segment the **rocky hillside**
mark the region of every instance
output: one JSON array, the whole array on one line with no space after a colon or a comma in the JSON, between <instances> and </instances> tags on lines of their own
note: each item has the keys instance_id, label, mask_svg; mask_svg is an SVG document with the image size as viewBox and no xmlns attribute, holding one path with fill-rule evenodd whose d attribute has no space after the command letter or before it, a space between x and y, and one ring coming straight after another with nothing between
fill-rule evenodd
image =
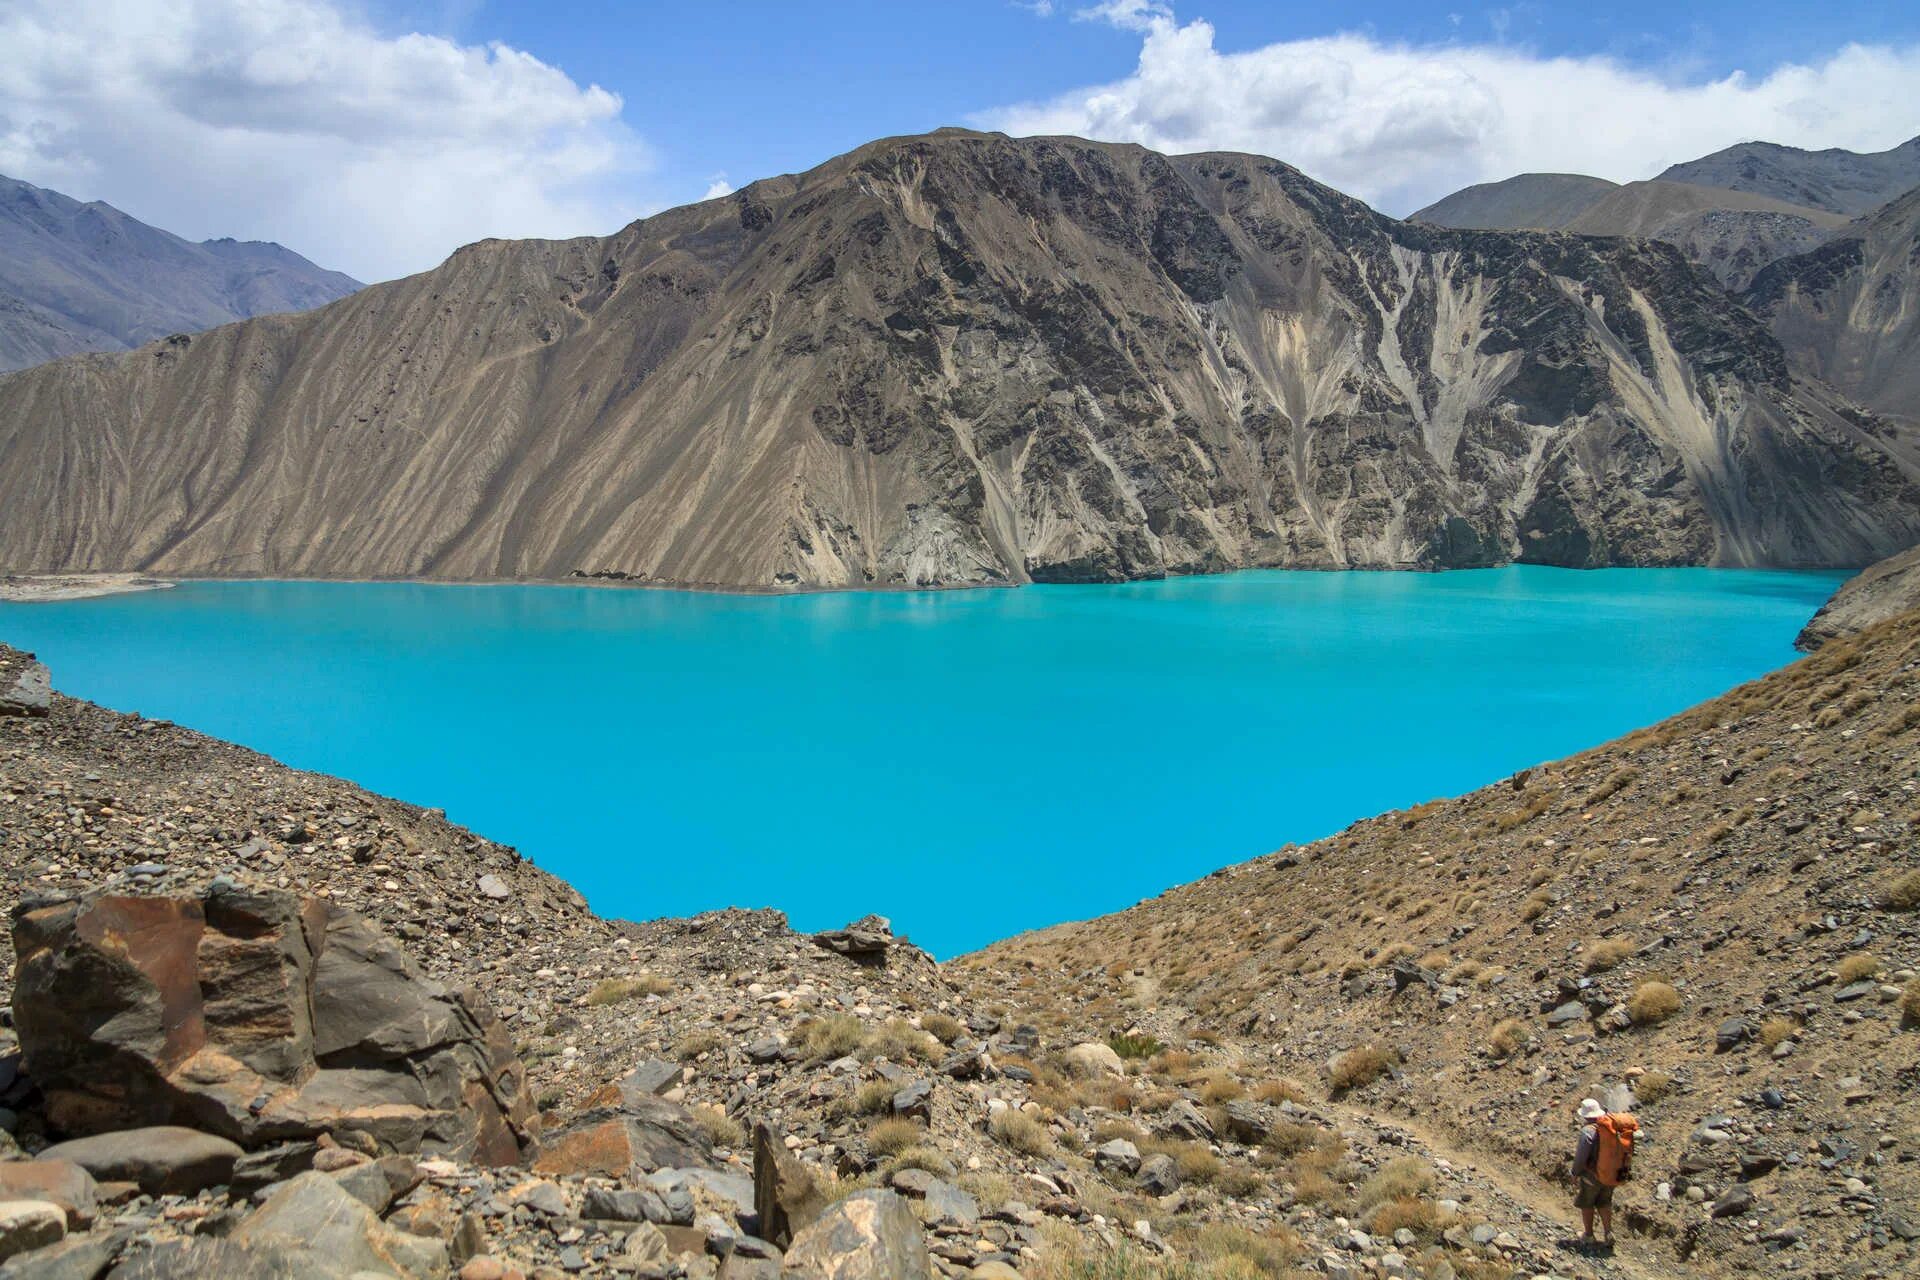
<instances>
[{"instance_id":1,"label":"rocky hillside","mask_svg":"<svg viewBox=\"0 0 1920 1280\"><path fill-rule=\"evenodd\" d=\"M1408 220L1459 229L1516 230L1561 229L1599 200L1620 187L1618 183L1588 175L1552 173L1526 173L1503 180L1469 186L1411 214Z\"/></svg>"},{"instance_id":2,"label":"rocky hillside","mask_svg":"<svg viewBox=\"0 0 1920 1280\"><path fill-rule=\"evenodd\" d=\"M1748 192L1799 205L1851 216L1866 213L1920 184L1920 136L1880 153L1862 153L1836 148L1815 151L1764 142L1741 143L1699 159L1671 166L1658 176L1659 180Z\"/></svg>"},{"instance_id":3,"label":"rocky hillside","mask_svg":"<svg viewBox=\"0 0 1920 1280\"><path fill-rule=\"evenodd\" d=\"M1136 147L946 131L876 143L808 172L644 220L607 239L477 244L426 275L373 287L318 312L259 319L117 356L75 358L0 381L0 570L138 569L171 574L553 579L580 576L760 589L1111 580L1252 566L1465 566L1520 560L1557 564L1865 564L1920 537L1920 470L1911 439L1791 373L1779 345L1665 245L1451 230L1392 221L1274 161L1242 155L1161 156Z\"/></svg>"},{"instance_id":4,"label":"rocky hillside","mask_svg":"<svg viewBox=\"0 0 1920 1280\"><path fill-rule=\"evenodd\" d=\"M1766 320L1799 365L1870 408L1920 422L1920 187L1851 225L1847 231L1814 251L1777 262L1757 275L1743 299Z\"/></svg>"},{"instance_id":5,"label":"rocky hillside","mask_svg":"<svg viewBox=\"0 0 1920 1280\"><path fill-rule=\"evenodd\" d=\"M1846 582L1814 616L1796 639L1797 646L1808 651L1837 638L1855 635L1884 620L1920 607L1920 546L1871 566Z\"/></svg>"},{"instance_id":6,"label":"rocky hillside","mask_svg":"<svg viewBox=\"0 0 1920 1280\"><path fill-rule=\"evenodd\" d=\"M1035 1022L1070 1035L1121 1034L1173 1042L1211 1035L1255 1070L1289 1076L1402 1123L1437 1147L1456 1144L1522 1184L1544 1189L1562 1175L1574 1102L1588 1095L1634 1106L1647 1129L1622 1209L1647 1252L1675 1271L1894 1276L1920 1265L1920 1135L1910 1102L1920 1058L1920 848L1914 767L1920 756L1920 613L1908 612L1662 724L1571 759L1541 765L1470 795L1380 816L1312 845L1285 848L1105 918L1016 938L949 966L973 997L1044 1004Z\"/></svg>"},{"instance_id":7,"label":"rocky hillside","mask_svg":"<svg viewBox=\"0 0 1920 1280\"><path fill-rule=\"evenodd\" d=\"M220 239L194 243L145 224L102 202L85 202L0 175L0 374L80 352L126 350L175 333L201 330L250 316L308 309L341 298L361 287L350 277L321 268L277 244Z\"/></svg>"}]
</instances>

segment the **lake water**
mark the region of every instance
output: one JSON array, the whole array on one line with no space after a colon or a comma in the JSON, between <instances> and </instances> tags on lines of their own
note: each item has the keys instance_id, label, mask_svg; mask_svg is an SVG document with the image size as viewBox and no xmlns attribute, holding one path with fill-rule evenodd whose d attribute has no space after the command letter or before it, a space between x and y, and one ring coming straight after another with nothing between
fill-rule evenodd
<instances>
[{"instance_id":1,"label":"lake water","mask_svg":"<svg viewBox=\"0 0 1920 1280\"><path fill-rule=\"evenodd\" d=\"M756 597L600 588L265 582L188 584L169 591L56 604L0 605L0 640L41 653L62 691L193 727L426 806L510 845L580 888L600 913L642 919L732 905L782 907L801 929L830 927L875 910L943 958L1029 927L1116 909L1215 868L1384 810L1466 790L1634 729L1792 660L1791 638L1845 575L1721 570L1572 571L1521 567L1440 574L1253 572L1106 587Z\"/></svg>"}]
</instances>

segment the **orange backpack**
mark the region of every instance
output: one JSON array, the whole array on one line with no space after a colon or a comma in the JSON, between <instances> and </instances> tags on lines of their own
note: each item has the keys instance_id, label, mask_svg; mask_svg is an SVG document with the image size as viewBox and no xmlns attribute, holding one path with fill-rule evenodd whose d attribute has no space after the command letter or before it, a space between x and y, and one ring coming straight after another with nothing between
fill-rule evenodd
<instances>
[{"instance_id":1,"label":"orange backpack","mask_svg":"<svg viewBox=\"0 0 1920 1280\"><path fill-rule=\"evenodd\" d=\"M1639 1126L1633 1115L1623 1112L1607 1114L1595 1120L1596 1141L1594 1157L1594 1175L1603 1186L1616 1186L1628 1180L1633 1149Z\"/></svg>"}]
</instances>

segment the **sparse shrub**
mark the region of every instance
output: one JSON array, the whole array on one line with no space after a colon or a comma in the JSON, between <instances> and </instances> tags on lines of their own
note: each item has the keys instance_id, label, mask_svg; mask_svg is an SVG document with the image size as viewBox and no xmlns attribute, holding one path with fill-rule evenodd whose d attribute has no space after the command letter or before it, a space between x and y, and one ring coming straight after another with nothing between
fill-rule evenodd
<instances>
[{"instance_id":1,"label":"sparse shrub","mask_svg":"<svg viewBox=\"0 0 1920 1280\"><path fill-rule=\"evenodd\" d=\"M1406 942L1402 941L1393 943L1381 948L1372 958L1371 963L1376 967L1387 967L1399 960L1416 954L1417 948Z\"/></svg>"},{"instance_id":2,"label":"sparse shrub","mask_svg":"<svg viewBox=\"0 0 1920 1280\"><path fill-rule=\"evenodd\" d=\"M1877 957L1869 953L1854 953L1842 959L1837 967L1838 978L1841 983L1847 984L1876 976L1880 972L1881 963Z\"/></svg>"},{"instance_id":3,"label":"sparse shrub","mask_svg":"<svg viewBox=\"0 0 1920 1280\"><path fill-rule=\"evenodd\" d=\"M1356 1195L1357 1204L1364 1208L1392 1200L1410 1199L1428 1194L1434 1186L1434 1175L1430 1163L1416 1156L1402 1156L1389 1161L1362 1183Z\"/></svg>"},{"instance_id":4,"label":"sparse shrub","mask_svg":"<svg viewBox=\"0 0 1920 1280\"><path fill-rule=\"evenodd\" d=\"M1291 1079L1280 1078L1258 1082L1253 1088L1252 1095L1256 1101L1275 1105L1285 1102L1304 1104L1309 1100L1306 1090L1300 1083Z\"/></svg>"},{"instance_id":5,"label":"sparse shrub","mask_svg":"<svg viewBox=\"0 0 1920 1280\"><path fill-rule=\"evenodd\" d=\"M1322 1132L1309 1124L1280 1120L1272 1126L1262 1141L1262 1147L1281 1156L1293 1156L1319 1145Z\"/></svg>"},{"instance_id":6,"label":"sparse shrub","mask_svg":"<svg viewBox=\"0 0 1920 1280\"><path fill-rule=\"evenodd\" d=\"M1530 896L1522 905L1519 914L1522 921L1530 923L1544 915L1551 906L1552 900L1548 893L1541 891Z\"/></svg>"},{"instance_id":7,"label":"sparse shrub","mask_svg":"<svg viewBox=\"0 0 1920 1280\"><path fill-rule=\"evenodd\" d=\"M1163 1044L1148 1034L1116 1033L1108 1037L1107 1044L1122 1060L1143 1060L1150 1059L1163 1050Z\"/></svg>"},{"instance_id":8,"label":"sparse shrub","mask_svg":"<svg viewBox=\"0 0 1920 1280\"><path fill-rule=\"evenodd\" d=\"M1770 1050L1792 1037L1798 1029L1798 1024L1792 1019L1782 1016L1767 1018L1762 1024L1759 1033L1761 1045Z\"/></svg>"},{"instance_id":9,"label":"sparse shrub","mask_svg":"<svg viewBox=\"0 0 1920 1280\"><path fill-rule=\"evenodd\" d=\"M647 996L662 995L671 990L671 983L657 975L644 972L635 976L605 979L597 984L586 997L587 1005L595 1007L603 1007Z\"/></svg>"},{"instance_id":10,"label":"sparse shrub","mask_svg":"<svg viewBox=\"0 0 1920 1280\"><path fill-rule=\"evenodd\" d=\"M920 1028L944 1044L951 1044L966 1032L966 1027L960 1020L944 1013L936 1012L922 1016Z\"/></svg>"},{"instance_id":11,"label":"sparse shrub","mask_svg":"<svg viewBox=\"0 0 1920 1280\"><path fill-rule=\"evenodd\" d=\"M1241 1098L1245 1093L1245 1089L1241 1082L1223 1070L1209 1074L1202 1083L1199 1090L1200 1099L1204 1104L1213 1105Z\"/></svg>"},{"instance_id":12,"label":"sparse shrub","mask_svg":"<svg viewBox=\"0 0 1920 1280\"><path fill-rule=\"evenodd\" d=\"M808 1060L814 1062L835 1060L851 1054L860 1046L864 1030L859 1019L850 1015L830 1014L803 1022L795 1030L795 1040Z\"/></svg>"},{"instance_id":13,"label":"sparse shrub","mask_svg":"<svg viewBox=\"0 0 1920 1280\"><path fill-rule=\"evenodd\" d=\"M899 1087L883 1078L861 1083L856 1090L842 1101L842 1113L857 1115L879 1115L890 1111L892 1098Z\"/></svg>"},{"instance_id":14,"label":"sparse shrub","mask_svg":"<svg viewBox=\"0 0 1920 1280\"><path fill-rule=\"evenodd\" d=\"M1679 992L1669 983L1658 981L1647 981L1638 985L1627 1002L1628 1011L1636 1024L1647 1025L1657 1024L1676 1013L1682 1004Z\"/></svg>"},{"instance_id":15,"label":"sparse shrub","mask_svg":"<svg viewBox=\"0 0 1920 1280\"><path fill-rule=\"evenodd\" d=\"M916 1143L897 1152L887 1163L887 1170L889 1174L906 1169L921 1169L943 1178L951 1178L955 1172L955 1166L939 1149L924 1143Z\"/></svg>"},{"instance_id":16,"label":"sparse shrub","mask_svg":"<svg viewBox=\"0 0 1920 1280\"><path fill-rule=\"evenodd\" d=\"M1606 972L1614 968L1634 954L1636 948L1634 943L1626 939L1603 939L1593 944L1588 950L1584 968L1585 972L1590 975Z\"/></svg>"},{"instance_id":17,"label":"sparse shrub","mask_svg":"<svg viewBox=\"0 0 1920 1280\"><path fill-rule=\"evenodd\" d=\"M867 1143L871 1152L880 1157L894 1156L918 1144L924 1135L921 1125L910 1119L894 1117L878 1121L867 1130Z\"/></svg>"},{"instance_id":18,"label":"sparse shrub","mask_svg":"<svg viewBox=\"0 0 1920 1280\"><path fill-rule=\"evenodd\" d=\"M900 1018L891 1018L864 1036L859 1045L862 1056L869 1058L883 1057L895 1062L907 1062L917 1060L931 1060L939 1056L939 1044L933 1037Z\"/></svg>"},{"instance_id":19,"label":"sparse shrub","mask_svg":"<svg viewBox=\"0 0 1920 1280\"><path fill-rule=\"evenodd\" d=\"M1905 1022L1920 1022L1920 976L1908 981L1903 990L1899 1005Z\"/></svg>"},{"instance_id":20,"label":"sparse shrub","mask_svg":"<svg viewBox=\"0 0 1920 1280\"><path fill-rule=\"evenodd\" d=\"M1149 1064L1149 1070L1157 1075L1177 1077L1186 1075L1198 1067L1203 1060L1200 1055L1184 1050L1167 1049L1154 1056Z\"/></svg>"},{"instance_id":21,"label":"sparse shrub","mask_svg":"<svg viewBox=\"0 0 1920 1280\"><path fill-rule=\"evenodd\" d=\"M1397 1054L1378 1045L1368 1044L1347 1051L1335 1058L1329 1073L1331 1090L1337 1095L1371 1084L1387 1073L1397 1060Z\"/></svg>"},{"instance_id":22,"label":"sparse shrub","mask_svg":"<svg viewBox=\"0 0 1920 1280\"><path fill-rule=\"evenodd\" d=\"M1316 1169L1305 1169L1297 1172L1292 1180L1297 1200L1305 1204L1330 1205L1339 1197L1340 1189L1328 1175Z\"/></svg>"},{"instance_id":23,"label":"sparse shrub","mask_svg":"<svg viewBox=\"0 0 1920 1280\"><path fill-rule=\"evenodd\" d=\"M1584 804L1589 807L1595 806L1620 793L1639 778L1639 769L1629 765L1616 769L1586 797Z\"/></svg>"},{"instance_id":24,"label":"sparse shrub","mask_svg":"<svg viewBox=\"0 0 1920 1280\"><path fill-rule=\"evenodd\" d=\"M1634 1094L1639 1103L1648 1104L1657 1103L1671 1092L1672 1078L1668 1073L1660 1071L1647 1071L1635 1083L1633 1087Z\"/></svg>"},{"instance_id":25,"label":"sparse shrub","mask_svg":"<svg viewBox=\"0 0 1920 1280\"><path fill-rule=\"evenodd\" d=\"M727 1040L718 1030L707 1028L689 1032L677 1041L674 1048L676 1057L682 1062L690 1062L706 1054L723 1050Z\"/></svg>"},{"instance_id":26,"label":"sparse shrub","mask_svg":"<svg viewBox=\"0 0 1920 1280\"><path fill-rule=\"evenodd\" d=\"M1289 1268L1299 1256L1302 1247L1299 1237L1285 1227L1272 1234L1256 1234L1244 1228L1222 1223L1212 1223L1199 1228L1192 1245L1192 1253L1200 1265L1196 1278L1203 1276L1230 1280L1234 1277L1280 1277L1289 1274Z\"/></svg>"},{"instance_id":27,"label":"sparse shrub","mask_svg":"<svg viewBox=\"0 0 1920 1280\"><path fill-rule=\"evenodd\" d=\"M995 1139L1011 1149L1027 1156L1038 1157L1050 1151L1054 1144L1046 1127L1025 1113L1009 1108L995 1113L989 1125L990 1133Z\"/></svg>"},{"instance_id":28,"label":"sparse shrub","mask_svg":"<svg viewBox=\"0 0 1920 1280\"><path fill-rule=\"evenodd\" d=\"M1898 876L1887 885L1881 895L1882 904L1890 910L1905 911L1920 909L1920 869L1915 869Z\"/></svg>"},{"instance_id":29,"label":"sparse shrub","mask_svg":"<svg viewBox=\"0 0 1920 1280\"><path fill-rule=\"evenodd\" d=\"M745 1142L745 1133L742 1125L717 1107L705 1105L695 1105L688 1110L696 1124L714 1146L724 1148L738 1148Z\"/></svg>"},{"instance_id":30,"label":"sparse shrub","mask_svg":"<svg viewBox=\"0 0 1920 1280\"><path fill-rule=\"evenodd\" d=\"M1414 1197L1401 1197L1380 1202L1373 1209L1367 1219L1369 1231L1379 1236L1391 1237L1395 1231L1402 1229L1410 1230L1423 1241L1431 1241L1439 1236L1442 1228L1440 1211L1430 1200Z\"/></svg>"},{"instance_id":31,"label":"sparse shrub","mask_svg":"<svg viewBox=\"0 0 1920 1280\"><path fill-rule=\"evenodd\" d=\"M1497 1024L1489 1036L1488 1047L1495 1056L1504 1059L1512 1056L1530 1040L1531 1034L1524 1020L1510 1017Z\"/></svg>"}]
</instances>

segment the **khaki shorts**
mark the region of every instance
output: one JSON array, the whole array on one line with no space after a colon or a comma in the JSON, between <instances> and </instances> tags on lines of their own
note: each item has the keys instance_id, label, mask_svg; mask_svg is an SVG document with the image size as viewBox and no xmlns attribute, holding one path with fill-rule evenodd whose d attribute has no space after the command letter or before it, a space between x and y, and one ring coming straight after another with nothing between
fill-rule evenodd
<instances>
[{"instance_id":1,"label":"khaki shorts","mask_svg":"<svg viewBox=\"0 0 1920 1280\"><path fill-rule=\"evenodd\" d=\"M1575 1207L1581 1209L1611 1208L1614 1188L1600 1182L1595 1178L1583 1175L1578 1180L1578 1188L1575 1199Z\"/></svg>"}]
</instances>

